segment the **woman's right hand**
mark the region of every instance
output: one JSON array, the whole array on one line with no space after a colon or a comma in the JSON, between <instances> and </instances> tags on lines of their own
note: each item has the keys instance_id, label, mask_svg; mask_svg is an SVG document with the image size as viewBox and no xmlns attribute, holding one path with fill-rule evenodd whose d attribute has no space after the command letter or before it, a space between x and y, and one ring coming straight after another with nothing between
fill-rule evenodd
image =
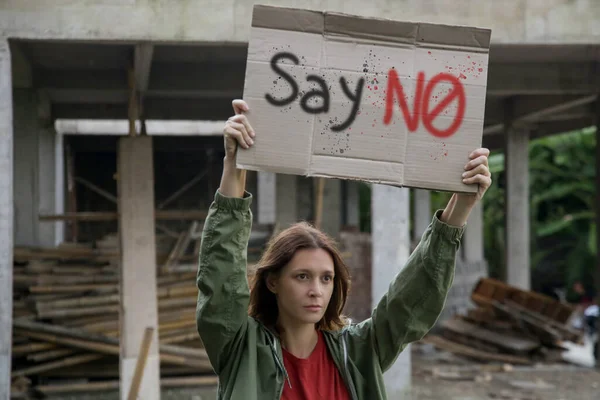
<instances>
[{"instance_id":1,"label":"woman's right hand","mask_svg":"<svg viewBox=\"0 0 600 400\"><path fill-rule=\"evenodd\" d=\"M226 158L230 160L235 160L238 143L242 148L246 149L254 144L253 138L255 137L255 133L250 124L245 114L243 114L250 109L244 100L236 99L232 103L235 115L229 118L226 123L223 131L224 135L224 142Z\"/></svg>"}]
</instances>

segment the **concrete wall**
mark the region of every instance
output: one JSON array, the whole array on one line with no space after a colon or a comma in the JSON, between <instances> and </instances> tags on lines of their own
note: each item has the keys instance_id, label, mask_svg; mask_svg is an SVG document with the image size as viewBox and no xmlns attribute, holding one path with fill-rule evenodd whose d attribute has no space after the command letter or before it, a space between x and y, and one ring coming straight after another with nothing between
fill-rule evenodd
<instances>
[{"instance_id":1,"label":"concrete wall","mask_svg":"<svg viewBox=\"0 0 600 400\"><path fill-rule=\"evenodd\" d=\"M247 0L96 0L5 0L0 3L0 37L112 39L187 41L247 41L254 2ZM596 42L600 36L600 2L592 0L375 0L368 2L360 0L314 0L306 1L284 0L261 0L260 3L295 7L331 10L355 14L405 20L452 24L473 25L493 29L493 42L548 43Z\"/></svg>"},{"instance_id":2,"label":"concrete wall","mask_svg":"<svg viewBox=\"0 0 600 400\"><path fill-rule=\"evenodd\" d=\"M14 130L14 245L32 246L55 246L55 222L39 222L38 214L53 214L55 210L55 145L56 135L52 126L43 122L38 113L39 99L34 91L25 89L15 89L13 93Z\"/></svg>"}]
</instances>

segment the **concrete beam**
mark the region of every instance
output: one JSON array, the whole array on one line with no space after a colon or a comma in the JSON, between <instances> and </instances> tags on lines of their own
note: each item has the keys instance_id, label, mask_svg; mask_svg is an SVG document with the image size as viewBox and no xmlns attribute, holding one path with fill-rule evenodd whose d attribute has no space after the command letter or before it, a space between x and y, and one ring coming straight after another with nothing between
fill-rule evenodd
<instances>
[{"instance_id":1,"label":"concrete beam","mask_svg":"<svg viewBox=\"0 0 600 400\"><path fill-rule=\"evenodd\" d=\"M175 2L168 0L139 1L131 0L74 1L68 0L43 1L3 0L0 7L0 24L3 34L10 37L41 39L133 40L196 42L216 41L221 42L244 42L249 38L252 3L244 0L221 0L215 8L207 5L217 4L198 1ZM584 0L557 0L545 2L514 0L501 2L489 0L451 2L447 0L405 0L398 2L387 0L373 0L367 4L362 0L331 0L310 2L310 8L413 21L426 21L434 23L482 26L492 28L494 43L597 43L598 37L595 22L600 20L600 9L592 2ZM291 0L281 0L276 3L282 6L297 6L299 2Z\"/></svg>"},{"instance_id":2,"label":"concrete beam","mask_svg":"<svg viewBox=\"0 0 600 400\"><path fill-rule=\"evenodd\" d=\"M27 56L23 51L21 46L18 42L10 41L9 43L11 56L12 82L14 88L31 88L33 85L32 71L31 62Z\"/></svg>"},{"instance_id":3,"label":"concrete beam","mask_svg":"<svg viewBox=\"0 0 600 400\"><path fill-rule=\"evenodd\" d=\"M551 120L544 122L527 124L529 131L529 139L531 140L543 137L577 130L593 126L594 122L593 116L587 116L582 118L578 118L571 120ZM494 134L483 134L483 146L492 150L495 149L501 149L505 146L504 131Z\"/></svg>"},{"instance_id":4,"label":"concrete beam","mask_svg":"<svg viewBox=\"0 0 600 400\"><path fill-rule=\"evenodd\" d=\"M298 220L297 187L298 178L296 175L282 174L276 174L275 181L275 190L276 202L275 206L276 220L276 224L278 224L279 230L285 229Z\"/></svg>"},{"instance_id":5,"label":"concrete beam","mask_svg":"<svg viewBox=\"0 0 600 400\"><path fill-rule=\"evenodd\" d=\"M323 197L323 212L322 216L321 229L333 237L338 239L342 221L342 205L341 180L334 178L326 178L325 183ZM315 186L315 194L316 192L316 184ZM318 181L316 178L315 183Z\"/></svg>"},{"instance_id":6,"label":"concrete beam","mask_svg":"<svg viewBox=\"0 0 600 400\"><path fill-rule=\"evenodd\" d=\"M487 94L494 96L525 95L580 94L597 94L600 87L600 79L595 62L568 63L564 62L549 62L545 63L490 63L488 73L488 81Z\"/></svg>"},{"instance_id":7,"label":"concrete beam","mask_svg":"<svg viewBox=\"0 0 600 400\"><path fill-rule=\"evenodd\" d=\"M481 262L485 260L484 253L484 221L483 206L480 201L473 209L470 214L464 234L463 247L463 255L466 262ZM496 178L492 176L492 180Z\"/></svg>"},{"instance_id":8,"label":"concrete beam","mask_svg":"<svg viewBox=\"0 0 600 400\"><path fill-rule=\"evenodd\" d=\"M502 121L507 107L512 107L509 111L513 117L513 122L534 122L561 115L561 113L576 109L582 112L586 115L592 116L594 111L588 106L597 99L597 94L581 96L579 95L561 95L539 96L520 96L512 98L510 102L502 101L500 104L496 103L492 110L486 106L486 113L485 117L486 121ZM484 135L494 134L503 132L504 126L503 121L484 127ZM564 117L561 119L569 119Z\"/></svg>"},{"instance_id":9,"label":"concrete beam","mask_svg":"<svg viewBox=\"0 0 600 400\"><path fill-rule=\"evenodd\" d=\"M222 128L226 121L178 121L146 120L147 134L150 136L222 136ZM128 120L106 120L72 119L60 119L55 122L56 129L60 134L75 135L112 135L123 136L128 135ZM139 130L139 120L136 124Z\"/></svg>"},{"instance_id":10,"label":"concrete beam","mask_svg":"<svg viewBox=\"0 0 600 400\"><path fill-rule=\"evenodd\" d=\"M0 236L3 240L0 240L0 400L10 400L11 370L13 295L13 108L12 85L11 56L9 45L6 40L0 39Z\"/></svg>"},{"instance_id":11,"label":"concrete beam","mask_svg":"<svg viewBox=\"0 0 600 400\"><path fill-rule=\"evenodd\" d=\"M139 392L139 399L160 400L160 367L158 347L158 315L157 300L154 198L153 137L145 137L119 137L118 152L118 190L119 230L121 253L121 284L120 343L121 348L120 361L120 391L122 400L126 400L133 378L141 344L147 327L155 328Z\"/></svg>"},{"instance_id":12,"label":"concrete beam","mask_svg":"<svg viewBox=\"0 0 600 400\"><path fill-rule=\"evenodd\" d=\"M408 188L400 188L384 185L373 184L371 193L372 227L372 308L376 305L389 288L389 284L403 268L410 254L410 200ZM394 365L388 370L384 376L387 394L389 399L405 399L409 398L411 383L411 349L410 344L400 355Z\"/></svg>"},{"instance_id":13,"label":"concrete beam","mask_svg":"<svg viewBox=\"0 0 600 400\"><path fill-rule=\"evenodd\" d=\"M530 247L529 172L528 155L529 131L525 128L510 125L505 134L506 145L505 152L506 188L505 196L506 210L506 279L509 284L525 290L530 290Z\"/></svg>"},{"instance_id":14,"label":"concrete beam","mask_svg":"<svg viewBox=\"0 0 600 400\"><path fill-rule=\"evenodd\" d=\"M423 234L431 222L432 213L431 206L431 190L413 189L414 201L414 208L413 222L414 226L413 231L413 244L416 245L420 240Z\"/></svg>"},{"instance_id":15,"label":"concrete beam","mask_svg":"<svg viewBox=\"0 0 600 400\"><path fill-rule=\"evenodd\" d=\"M488 85L486 95L491 96L537 95L596 95L600 87L600 78L595 62L566 63L555 63L490 63L488 75ZM185 92L235 90L241 91L244 85L245 73L245 62L222 62L217 59L211 62L191 63L153 62L152 73L149 79L149 87L158 91L180 91ZM42 69L36 72L36 82L40 87L47 88L92 89L96 88L104 90L112 89L127 90L127 80L126 71L119 69L85 70Z\"/></svg>"},{"instance_id":16,"label":"concrete beam","mask_svg":"<svg viewBox=\"0 0 600 400\"><path fill-rule=\"evenodd\" d=\"M134 49L134 70L137 90L143 95L147 91L153 55L154 46L150 43L142 43L136 45Z\"/></svg>"},{"instance_id":17,"label":"concrete beam","mask_svg":"<svg viewBox=\"0 0 600 400\"><path fill-rule=\"evenodd\" d=\"M231 114L231 99L238 96L236 96L225 99L202 99L198 100L182 99L158 99L146 97L144 105L144 115L146 119L163 120L226 120ZM72 103L56 104L52 104L52 114L55 119L127 119L127 104L90 104Z\"/></svg>"},{"instance_id":18,"label":"concrete beam","mask_svg":"<svg viewBox=\"0 0 600 400\"><path fill-rule=\"evenodd\" d=\"M277 208L276 210L277 202L276 200L277 196L276 189L277 185L276 184L277 174L269 172L257 171L257 203L258 201L257 210L257 220L259 224L275 224L276 222Z\"/></svg>"}]
</instances>

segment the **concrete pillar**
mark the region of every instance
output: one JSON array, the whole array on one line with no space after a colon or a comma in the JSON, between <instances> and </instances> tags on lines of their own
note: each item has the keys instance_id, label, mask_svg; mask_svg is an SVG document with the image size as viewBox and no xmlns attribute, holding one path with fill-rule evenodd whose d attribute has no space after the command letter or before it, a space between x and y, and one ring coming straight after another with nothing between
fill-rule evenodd
<instances>
[{"instance_id":1,"label":"concrete pillar","mask_svg":"<svg viewBox=\"0 0 600 400\"><path fill-rule=\"evenodd\" d=\"M383 185L373 184L371 197L372 217L372 307L374 307L388 289L390 283L404 266L410 254L410 234L409 230L410 204L409 189ZM411 383L411 350L409 345L401 354L392 368L385 373L384 377L388 398L393 399L409 399Z\"/></svg>"},{"instance_id":2,"label":"concrete pillar","mask_svg":"<svg viewBox=\"0 0 600 400\"><path fill-rule=\"evenodd\" d=\"M342 214L341 193L341 179L327 178L325 182L323 200L323 209L321 229L333 237L338 239L340 230Z\"/></svg>"},{"instance_id":3,"label":"concrete pillar","mask_svg":"<svg viewBox=\"0 0 600 400\"><path fill-rule=\"evenodd\" d=\"M63 214L65 210L65 201L64 197L65 189L65 174L64 151L64 135L56 133L54 157L55 165L54 171L55 183L54 191L55 197L54 205L56 214ZM65 239L65 221L56 221L54 228L54 237L56 246L60 245Z\"/></svg>"},{"instance_id":4,"label":"concrete pillar","mask_svg":"<svg viewBox=\"0 0 600 400\"><path fill-rule=\"evenodd\" d=\"M12 302L13 288L13 109L11 63L9 46L6 40L0 40L0 236L3 240L0 240L0 400L10 400L12 329L12 320L13 306Z\"/></svg>"},{"instance_id":5,"label":"concrete pillar","mask_svg":"<svg viewBox=\"0 0 600 400\"><path fill-rule=\"evenodd\" d=\"M480 201L472 210L467 223L463 238L463 256L466 262L479 262L484 261L484 232L483 209L482 203Z\"/></svg>"},{"instance_id":6,"label":"concrete pillar","mask_svg":"<svg viewBox=\"0 0 600 400\"><path fill-rule=\"evenodd\" d=\"M600 95L596 103L596 146L595 150L596 160L596 175L595 179L596 199L596 207L600 206ZM600 257L596 256L596 269L595 280L596 298L597 304L600 304ZM596 248L600 250L600 213L597 207L595 217L596 229ZM600 368L600 359L595 363ZM599 343L597 340L597 346L600 345Z\"/></svg>"},{"instance_id":7,"label":"concrete pillar","mask_svg":"<svg viewBox=\"0 0 600 400\"><path fill-rule=\"evenodd\" d=\"M423 234L429 225L432 217L431 202L431 192L428 190L418 189L414 189L414 211L413 222L414 226L413 237L413 241L415 245L419 242Z\"/></svg>"},{"instance_id":8,"label":"concrete pillar","mask_svg":"<svg viewBox=\"0 0 600 400\"><path fill-rule=\"evenodd\" d=\"M52 214L56 212L55 197L55 158L56 152L55 145L56 133L49 120L43 119L39 112L42 101L38 93L30 89L22 88L14 90L14 152L19 155L14 161L14 200L15 218L14 235L15 245L30 246L41 246L50 247L56 244L55 222L43 222L39 220L39 214Z\"/></svg>"},{"instance_id":9,"label":"concrete pillar","mask_svg":"<svg viewBox=\"0 0 600 400\"><path fill-rule=\"evenodd\" d=\"M300 221L309 221L314 219L314 191L313 184L314 178L301 176L296 176L297 210L297 219Z\"/></svg>"},{"instance_id":10,"label":"concrete pillar","mask_svg":"<svg viewBox=\"0 0 600 400\"><path fill-rule=\"evenodd\" d=\"M297 193L297 180L295 175L281 174L276 174L276 206L276 221L281 231L297 221L298 217L296 193Z\"/></svg>"},{"instance_id":11,"label":"concrete pillar","mask_svg":"<svg viewBox=\"0 0 600 400\"><path fill-rule=\"evenodd\" d=\"M528 160L529 131L523 127L518 127L508 124L504 124L509 127L505 132L506 143L505 150L506 192L506 273L507 283L525 290L530 290L530 234L529 211L529 183Z\"/></svg>"},{"instance_id":12,"label":"concrete pillar","mask_svg":"<svg viewBox=\"0 0 600 400\"><path fill-rule=\"evenodd\" d=\"M152 137L119 137L118 150L118 198L121 259L120 370L120 391L122 400L126 400L131 386L140 349L146 327L154 327L154 332L139 391L139 399L160 400L160 368L158 344L158 321L156 271L156 246L155 242L153 145Z\"/></svg>"},{"instance_id":13,"label":"concrete pillar","mask_svg":"<svg viewBox=\"0 0 600 400\"><path fill-rule=\"evenodd\" d=\"M360 183L356 181L344 180L342 183L342 199L341 199L343 207L343 224L347 227L360 228L360 210L359 187Z\"/></svg>"},{"instance_id":14,"label":"concrete pillar","mask_svg":"<svg viewBox=\"0 0 600 400\"><path fill-rule=\"evenodd\" d=\"M260 224L274 224L276 221L276 173L258 171L257 175L257 222Z\"/></svg>"}]
</instances>

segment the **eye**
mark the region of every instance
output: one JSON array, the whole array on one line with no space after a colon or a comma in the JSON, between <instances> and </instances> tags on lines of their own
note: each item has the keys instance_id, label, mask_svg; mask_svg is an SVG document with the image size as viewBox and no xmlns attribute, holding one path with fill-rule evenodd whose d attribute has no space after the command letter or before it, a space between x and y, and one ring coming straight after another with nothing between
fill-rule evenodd
<instances>
[{"instance_id":1,"label":"eye","mask_svg":"<svg viewBox=\"0 0 600 400\"><path fill-rule=\"evenodd\" d=\"M323 277L323 279L325 282L329 282L333 281L333 276L329 275L327 275Z\"/></svg>"},{"instance_id":2,"label":"eye","mask_svg":"<svg viewBox=\"0 0 600 400\"><path fill-rule=\"evenodd\" d=\"M305 279L307 278L307 274L305 273L301 273L297 275L297 278L300 279Z\"/></svg>"}]
</instances>

